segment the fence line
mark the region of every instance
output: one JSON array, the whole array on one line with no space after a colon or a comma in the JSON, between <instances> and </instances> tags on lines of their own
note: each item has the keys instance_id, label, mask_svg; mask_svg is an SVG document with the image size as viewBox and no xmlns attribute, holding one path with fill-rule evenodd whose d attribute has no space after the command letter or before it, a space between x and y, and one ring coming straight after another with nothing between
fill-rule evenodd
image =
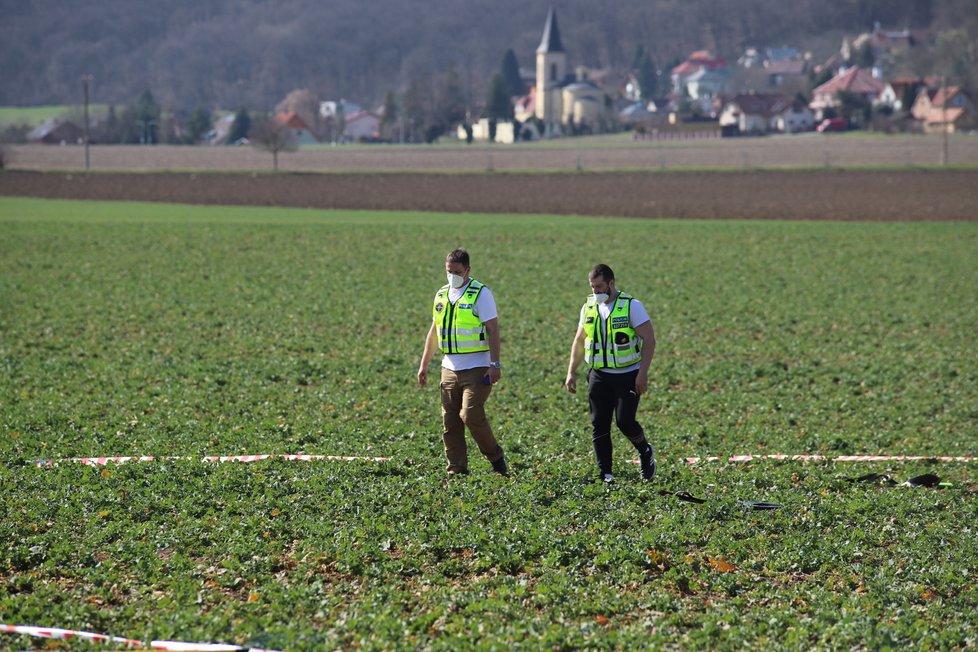
<instances>
[{"instance_id":1,"label":"fence line","mask_svg":"<svg viewBox=\"0 0 978 652\"><path fill-rule=\"evenodd\" d=\"M712 139L721 138L720 130L673 131L662 131L654 130L650 132L643 133L635 132L633 138L636 141L675 141L698 140Z\"/></svg>"}]
</instances>

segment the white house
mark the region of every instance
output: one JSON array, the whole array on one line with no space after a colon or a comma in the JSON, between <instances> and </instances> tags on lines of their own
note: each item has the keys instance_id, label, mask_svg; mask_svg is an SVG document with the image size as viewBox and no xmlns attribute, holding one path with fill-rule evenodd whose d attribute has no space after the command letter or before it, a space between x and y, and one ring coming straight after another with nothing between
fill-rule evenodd
<instances>
[{"instance_id":1,"label":"white house","mask_svg":"<svg viewBox=\"0 0 978 652\"><path fill-rule=\"evenodd\" d=\"M814 117L812 111L801 102L789 96L774 94L745 93L737 95L724 105L719 118L720 126L736 126L741 134L764 134L773 132L792 133L811 130L814 125Z\"/></svg>"},{"instance_id":2,"label":"white house","mask_svg":"<svg viewBox=\"0 0 978 652\"><path fill-rule=\"evenodd\" d=\"M347 140L356 141L379 137L380 125L380 116L372 111L361 110L346 115L343 135Z\"/></svg>"},{"instance_id":3,"label":"white house","mask_svg":"<svg viewBox=\"0 0 978 652\"><path fill-rule=\"evenodd\" d=\"M811 131L815 126L814 114L810 108L802 102L795 100L786 107L774 114L772 124L775 131L783 133L796 133L800 132Z\"/></svg>"}]
</instances>

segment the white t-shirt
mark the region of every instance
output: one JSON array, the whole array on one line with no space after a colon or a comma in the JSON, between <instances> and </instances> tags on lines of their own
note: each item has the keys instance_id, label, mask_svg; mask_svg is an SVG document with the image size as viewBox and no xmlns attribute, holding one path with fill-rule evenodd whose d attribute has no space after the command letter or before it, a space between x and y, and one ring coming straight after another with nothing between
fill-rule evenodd
<instances>
[{"instance_id":1,"label":"white t-shirt","mask_svg":"<svg viewBox=\"0 0 978 652\"><path fill-rule=\"evenodd\" d=\"M444 353L441 366L456 371L489 366L491 358L489 350L470 353L454 354ZM488 321L497 318L497 309L493 294L485 284L478 296L473 308L473 312L483 324ZM457 302L468 288L468 284L458 289L450 288L448 298L453 305Z\"/></svg>"},{"instance_id":2,"label":"white t-shirt","mask_svg":"<svg viewBox=\"0 0 978 652\"><path fill-rule=\"evenodd\" d=\"M636 329L640 326L651 320L643 304L639 300L632 298L629 313L629 324L632 329ZM598 304L598 308L599 316L601 321L600 328L604 331L608 317L615 302ZM602 373L627 373L639 369L641 362L636 363L623 368L601 368ZM587 305L586 302L581 309L579 319L579 327L584 327L584 316ZM643 346L647 345L643 341Z\"/></svg>"}]
</instances>

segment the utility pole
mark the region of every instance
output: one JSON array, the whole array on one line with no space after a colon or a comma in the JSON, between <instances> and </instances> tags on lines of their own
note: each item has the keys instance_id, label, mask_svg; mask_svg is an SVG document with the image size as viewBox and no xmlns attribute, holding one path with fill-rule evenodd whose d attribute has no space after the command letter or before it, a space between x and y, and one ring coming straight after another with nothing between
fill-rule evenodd
<instances>
[{"instance_id":1,"label":"utility pole","mask_svg":"<svg viewBox=\"0 0 978 652\"><path fill-rule=\"evenodd\" d=\"M949 126L947 122L947 109L948 97L947 78L945 74L942 78L941 88L942 106L942 147L941 164L945 167L948 163L948 134Z\"/></svg>"},{"instance_id":2,"label":"utility pole","mask_svg":"<svg viewBox=\"0 0 978 652\"><path fill-rule=\"evenodd\" d=\"M90 167L90 150L89 152L90 138L89 99L90 84L93 78L91 74L83 74L81 80L83 85L84 103L84 129L85 161L85 168L87 171Z\"/></svg>"}]
</instances>

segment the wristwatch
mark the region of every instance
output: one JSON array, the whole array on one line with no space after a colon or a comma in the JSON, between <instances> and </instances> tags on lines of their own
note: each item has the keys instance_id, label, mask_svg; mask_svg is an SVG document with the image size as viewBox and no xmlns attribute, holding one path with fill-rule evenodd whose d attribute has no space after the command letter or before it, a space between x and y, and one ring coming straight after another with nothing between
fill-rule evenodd
<instances>
[{"instance_id":1,"label":"wristwatch","mask_svg":"<svg viewBox=\"0 0 978 652\"><path fill-rule=\"evenodd\" d=\"M490 361L489 364L490 367L498 369L501 369L501 363L498 361Z\"/></svg>"}]
</instances>

